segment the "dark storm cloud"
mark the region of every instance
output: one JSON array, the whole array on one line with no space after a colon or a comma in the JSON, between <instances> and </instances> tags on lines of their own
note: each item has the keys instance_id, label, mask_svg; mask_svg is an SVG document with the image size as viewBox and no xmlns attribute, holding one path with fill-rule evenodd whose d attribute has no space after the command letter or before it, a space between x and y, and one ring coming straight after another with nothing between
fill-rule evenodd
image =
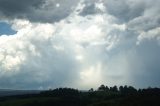
<instances>
[{"instance_id":1,"label":"dark storm cloud","mask_svg":"<svg viewBox=\"0 0 160 106\"><path fill-rule=\"evenodd\" d=\"M40 9L41 7L45 2L44 0L0 0L0 12L6 16L6 17L11 18L25 18L25 14L29 14L31 12L35 9Z\"/></svg>"},{"instance_id":2,"label":"dark storm cloud","mask_svg":"<svg viewBox=\"0 0 160 106\"><path fill-rule=\"evenodd\" d=\"M113 16L116 17L120 24L121 23L128 23L128 22L133 20L132 24L134 24L136 21L138 25L139 20L141 23L142 24L146 22L154 22L153 21L153 20L151 21L150 18L154 18L155 22L153 23L159 23L159 15L156 13L159 12L158 4L160 4L160 2L159 0L155 0L153 3L152 0L145 1L143 0L103 0L101 2L97 0L94 0L94 2L92 1L84 1L85 6L81 12L80 11L80 15L84 16L94 14L98 14L103 11L98 10L95 5L97 3L103 3L103 5L108 13L108 14ZM146 14L150 15L148 16L144 15ZM153 15L154 13L154 17Z\"/></svg>"},{"instance_id":3,"label":"dark storm cloud","mask_svg":"<svg viewBox=\"0 0 160 106\"><path fill-rule=\"evenodd\" d=\"M83 16L95 14L96 12L95 4L89 4L89 5L84 7L83 11L79 13L79 14Z\"/></svg>"},{"instance_id":4,"label":"dark storm cloud","mask_svg":"<svg viewBox=\"0 0 160 106\"><path fill-rule=\"evenodd\" d=\"M127 22L133 19L142 15L145 9L145 3L141 2L143 0L138 1L138 2L135 0L136 1L130 0L107 0L107 2L105 4L107 10L109 14L113 15L114 16L119 20L123 22Z\"/></svg>"},{"instance_id":5,"label":"dark storm cloud","mask_svg":"<svg viewBox=\"0 0 160 106\"><path fill-rule=\"evenodd\" d=\"M94 0L90 1L91 0L87 0L82 3L83 5L84 3L84 8L82 10L79 14L79 15L84 16L97 14L101 14L102 12L102 10L96 7L96 3L97 4L102 2L98 2L98 0Z\"/></svg>"},{"instance_id":6,"label":"dark storm cloud","mask_svg":"<svg viewBox=\"0 0 160 106\"><path fill-rule=\"evenodd\" d=\"M0 0L0 12L1 18L16 19L27 19L33 22L53 22L60 21L60 20L65 18L71 13L73 8L76 7L77 4L79 0L73 0L69 1L65 0Z\"/></svg>"}]
</instances>

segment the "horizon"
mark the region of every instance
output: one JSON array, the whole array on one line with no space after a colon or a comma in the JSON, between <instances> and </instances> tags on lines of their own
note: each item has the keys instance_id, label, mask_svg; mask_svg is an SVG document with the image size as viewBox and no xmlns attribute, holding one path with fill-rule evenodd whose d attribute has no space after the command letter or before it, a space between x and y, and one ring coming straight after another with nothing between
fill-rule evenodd
<instances>
[{"instance_id":1,"label":"horizon","mask_svg":"<svg viewBox=\"0 0 160 106\"><path fill-rule=\"evenodd\" d=\"M64 87L83 89L97 88L102 84L109 86L131 85L136 88L160 87L160 14L160 0L151 1L153 0L11 0L0 0L0 88L15 89L46 89Z\"/></svg>"},{"instance_id":2,"label":"horizon","mask_svg":"<svg viewBox=\"0 0 160 106\"><path fill-rule=\"evenodd\" d=\"M160 89L159 87L153 87L149 86L145 88L144 87L142 88L137 88L133 86L129 85L123 85L117 86L118 85L111 86L109 86L102 84L99 86L96 87L98 88L92 88L92 87L88 89L82 89L70 87L59 87L55 88L41 89L14 89L4 88L0 88L0 91L3 91L1 92L6 91L47 91L59 89L61 88L64 89L66 88L73 89L80 91L90 91L88 90L93 89L93 91L99 91L99 87L103 85L106 87L110 88L108 89L115 87L116 86L118 91L121 86L123 87L127 86L125 87L132 87L138 91L138 90L149 89L153 89L157 88Z\"/></svg>"}]
</instances>

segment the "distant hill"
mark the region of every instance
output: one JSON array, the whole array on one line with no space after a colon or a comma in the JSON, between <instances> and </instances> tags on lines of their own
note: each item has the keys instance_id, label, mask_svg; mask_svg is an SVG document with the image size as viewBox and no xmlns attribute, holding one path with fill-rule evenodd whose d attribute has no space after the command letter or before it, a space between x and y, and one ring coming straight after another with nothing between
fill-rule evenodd
<instances>
[{"instance_id":1,"label":"distant hill","mask_svg":"<svg viewBox=\"0 0 160 106\"><path fill-rule=\"evenodd\" d=\"M37 94L41 92L40 90L18 90L4 89L0 89L0 97L7 96L21 95L28 94Z\"/></svg>"}]
</instances>

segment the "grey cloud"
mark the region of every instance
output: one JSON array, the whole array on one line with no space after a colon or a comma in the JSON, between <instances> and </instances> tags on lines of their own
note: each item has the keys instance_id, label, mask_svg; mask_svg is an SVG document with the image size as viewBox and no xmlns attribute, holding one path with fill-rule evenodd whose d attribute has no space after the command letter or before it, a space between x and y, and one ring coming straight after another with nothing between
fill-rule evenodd
<instances>
[{"instance_id":1,"label":"grey cloud","mask_svg":"<svg viewBox=\"0 0 160 106\"><path fill-rule=\"evenodd\" d=\"M128 23L128 28L132 29L130 30L144 31L148 31L158 27L160 27L160 20L159 22L160 18L158 15L158 17L156 16L152 16L150 17L141 17L137 18L134 20L133 20Z\"/></svg>"},{"instance_id":2,"label":"grey cloud","mask_svg":"<svg viewBox=\"0 0 160 106\"><path fill-rule=\"evenodd\" d=\"M17 70L12 69L11 75L2 75L0 78L0 84L3 88L7 88L18 89L16 88L23 89L37 89L41 87L45 88L43 89L47 89L50 87L55 88L61 86L71 86L72 82L73 84L75 79L76 81L78 74L77 63L71 50L67 47L65 47L69 49L67 50L66 48L65 51L60 51L52 47L52 45L57 45L56 41L57 39L52 40L48 41L40 41L35 39L31 39L29 45L34 45L37 54L38 53L41 55L37 56L33 55L32 51L28 48L30 47L26 45L25 49L23 50L17 50L17 52L22 52L27 56L27 60L24 61L18 66L20 71L18 72L15 71ZM58 45L61 45L59 42ZM3 69L0 71L4 71Z\"/></svg>"},{"instance_id":3,"label":"grey cloud","mask_svg":"<svg viewBox=\"0 0 160 106\"><path fill-rule=\"evenodd\" d=\"M144 2L141 0L137 2L138 1L130 0L107 0L105 3L106 8L109 14L110 14L114 16L121 22L127 22L133 19L142 15L146 7L145 6L145 2Z\"/></svg>"},{"instance_id":4,"label":"grey cloud","mask_svg":"<svg viewBox=\"0 0 160 106\"><path fill-rule=\"evenodd\" d=\"M118 22L127 22L133 19L142 15L146 7L145 6L145 2L141 1L125 0L111 0L101 1L101 2L96 0L93 2L85 1L84 4L86 5L83 9L83 11L79 14L84 16L86 15L99 13L98 14L102 11L97 11L99 10L95 7L95 3L103 3L104 7L105 5L106 10L109 14L114 16L115 17L120 21Z\"/></svg>"},{"instance_id":5,"label":"grey cloud","mask_svg":"<svg viewBox=\"0 0 160 106\"><path fill-rule=\"evenodd\" d=\"M153 5L149 6L147 7L149 8L146 8L143 15L136 18L132 20L128 23L128 27L133 30L142 31L146 31L151 30L155 28L160 27L160 14L159 16L160 11L159 6L156 4L160 4L160 2L157 1L157 2L151 4Z\"/></svg>"},{"instance_id":6,"label":"grey cloud","mask_svg":"<svg viewBox=\"0 0 160 106\"><path fill-rule=\"evenodd\" d=\"M79 13L80 15L84 16L92 14L95 14L96 13L95 4L89 4L89 5L84 7L83 11Z\"/></svg>"},{"instance_id":7,"label":"grey cloud","mask_svg":"<svg viewBox=\"0 0 160 106\"><path fill-rule=\"evenodd\" d=\"M82 4L86 5L85 6L79 14L79 15L84 16L97 14L101 14L102 12L100 9L96 8L96 3L98 3L98 1L96 0L92 0L94 1L84 1Z\"/></svg>"},{"instance_id":8,"label":"grey cloud","mask_svg":"<svg viewBox=\"0 0 160 106\"><path fill-rule=\"evenodd\" d=\"M160 11L159 6L160 2L159 0L155 0L154 2L151 0L146 0L148 1L142 0L111 0L107 0L107 1L103 3L105 4L107 12L111 15L115 16L120 23L124 23L127 24L128 29L134 30L137 31L146 31L159 27L160 23L160 17L159 15Z\"/></svg>"},{"instance_id":9,"label":"grey cloud","mask_svg":"<svg viewBox=\"0 0 160 106\"><path fill-rule=\"evenodd\" d=\"M0 0L0 12L4 14L5 15L7 16L5 17L21 18L19 17L23 18L22 17L24 18L25 17L24 14L27 13L32 12L33 9L37 9L41 7L44 3L44 0L37 0L39 1L35 0L11 0L13 1L7 0Z\"/></svg>"},{"instance_id":10,"label":"grey cloud","mask_svg":"<svg viewBox=\"0 0 160 106\"><path fill-rule=\"evenodd\" d=\"M103 76L106 80L108 85L116 84L119 85L123 85L127 84L128 85L132 85L138 88L141 87L141 88L150 86L155 87L155 86L159 87L160 79L159 75L160 71L160 65L159 67L160 60L159 56L160 52L160 47L156 40L151 40L145 41L140 45L137 46L135 43L136 41L136 35L134 39L134 37L127 39L126 38L120 41L116 48L115 48L108 52L102 53L103 54L107 54L105 55L109 58L105 58L103 61L105 67L106 67L103 71Z\"/></svg>"},{"instance_id":11,"label":"grey cloud","mask_svg":"<svg viewBox=\"0 0 160 106\"><path fill-rule=\"evenodd\" d=\"M10 19L27 19L33 22L55 22L60 21L60 20L65 18L71 13L73 8L75 8L79 0L73 0L69 1L63 0L11 0L13 1L7 0L0 0L0 10L1 18L3 17ZM59 6L56 5L59 4Z\"/></svg>"}]
</instances>

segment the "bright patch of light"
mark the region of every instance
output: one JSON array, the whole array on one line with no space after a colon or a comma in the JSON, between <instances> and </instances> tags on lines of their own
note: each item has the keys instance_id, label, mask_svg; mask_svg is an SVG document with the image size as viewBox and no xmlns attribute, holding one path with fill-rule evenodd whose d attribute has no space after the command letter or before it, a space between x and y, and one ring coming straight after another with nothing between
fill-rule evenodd
<instances>
[{"instance_id":1,"label":"bright patch of light","mask_svg":"<svg viewBox=\"0 0 160 106\"><path fill-rule=\"evenodd\" d=\"M82 82L82 87L83 85L86 86L92 86L96 85L100 83L102 83L103 80L102 79L101 70L102 72L102 67L101 63L97 63L97 65L93 66L91 66L81 72L80 73L80 77L83 83Z\"/></svg>"},{"instance_id":2,"label":"bright patch of light","mask_svg":"<svg viewBox=\"0 0 160 106\"><path fill-rule=\"evenodd\" d=\"M104 12L105 11L105 7L103 3L96 3L95 5L97 9L99 9Z\"/></svg>"},{"instance_id":3,"label":"bright patch of light","mask_svg":"<svg viewBox=\"0 0 160 106\"><path fill-rule=\"evenodd\" d=\"M58 2L56 5L57 8L61 6L60 5Z\"/></svg>"},{"instance_id":4,"label":"bright patch of light","mask_svg":"<svg viewBox=\"0 0 160 106\"><path fill-rule=\"evenodd\" d=\"M76 59L81 62L83 60L83 56L82 55L78 55L77 54Z\"/></svg>"}]
</instances>

